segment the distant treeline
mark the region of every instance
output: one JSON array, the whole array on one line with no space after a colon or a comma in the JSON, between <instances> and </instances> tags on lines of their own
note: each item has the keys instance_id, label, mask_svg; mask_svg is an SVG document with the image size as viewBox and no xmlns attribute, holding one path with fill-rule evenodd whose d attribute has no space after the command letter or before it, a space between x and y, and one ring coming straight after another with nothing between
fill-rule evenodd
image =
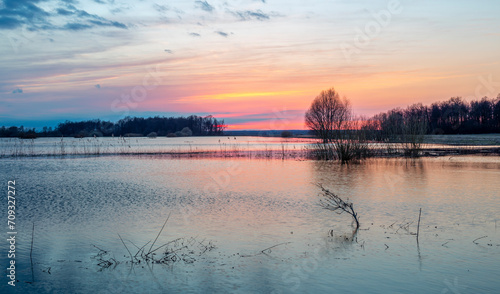
<instances>
[{"instance_id":1,"label":"distant treeline","mask_svg":"<svg viewBox=\"0 0 500 294\"><path fill-rule=\"evenodd\" d=\"M115 123L108 121L98 120L100 119L75 122L68 121L58 124L57 128L47 127L43 127L42 131L37 132L35 129L25 129L23 126L19 127L0 127L0 137L16 137L25 138L48 137L61 137L59 136L72 137L105 136L151 136L149 137L164 136L174 137L179 136L202 136L221 135L226 127L223 120L219 120L210 115L205 117L192 115L187 117L161 117L159 116L146 118L138 117L126 117Z\"/></svg>"},{"instance_id":2,"label":"distant treeline","mask_svg":"<svg viewBox=\"0 0 500 294\"><path fill-rule=\"evenodd\" d=\"M491 133L500 133L500 95L495 99L491 99L485 98L469 102L464 101L460 96L452 98L447 101L435 103L430 106L425 106L421 104L416 104L409 106L405 109L397 108L374 116L370 121L370 128L379 130L382 136L389 134L399 133L403 131L402 126L408 125L409 121L411 127L418 128L424 128L424 133L429 134L468 134Z\"/></svg>"}]
</instances>

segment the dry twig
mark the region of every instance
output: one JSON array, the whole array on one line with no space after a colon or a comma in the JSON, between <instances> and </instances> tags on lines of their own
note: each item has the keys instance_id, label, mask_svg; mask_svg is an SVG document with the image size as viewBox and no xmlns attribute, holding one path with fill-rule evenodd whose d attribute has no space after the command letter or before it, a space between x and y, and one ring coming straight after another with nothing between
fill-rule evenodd
<instances>
[{"instance_id":1,"label":"dry twig","mask_svg":"<svg viewBox=\"0 0 500 294\"><path fill-rule=\"evenodd\" d=\"M320 184L316 184L323 192L322 196L324 197L320 201L320 206L325 209L337 212L339 214L345 212L350 215L351 215L356 224L356 230L360 226L357 213L355 212L353 207L353 203L348 201L349 200L345 201L335 194L331 192Z\"/></svg>"}]
</instances>

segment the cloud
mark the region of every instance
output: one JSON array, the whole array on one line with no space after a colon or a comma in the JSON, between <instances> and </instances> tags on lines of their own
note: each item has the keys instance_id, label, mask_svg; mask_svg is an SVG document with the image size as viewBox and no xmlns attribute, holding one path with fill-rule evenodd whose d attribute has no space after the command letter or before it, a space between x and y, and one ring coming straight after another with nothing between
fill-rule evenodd
<instances>
[{"instance_id":1,"label":"cloud","mask_svg":"<svg viewBox=\"0 0 500 294\"><path fill-rule=\"evenodd\" d=\"M154 4L153 7L155 10L161 13L164 13L171 9L168 6L164 5Z\"/></svg>"},{"instance_id":2,"label":"cloud","mask_svg":"<svg viewBox=\"0 0 500 294\"><path fill-rule=\"evenodd\" d=\"M19 88L16 89L11 92L14 94L23 93L23 90Z\"/></svg>"},{"instance_id":3,"label":"cloud","mask_svg":"<svg viewBox=\"0 0 500 294\"><path fill-rule=\"evenodd\" d=\"M173 54L173 51L169 49L165 49L164 51L170 54Z\"/></svg>"},{"instance_id":4,"label":"cloud","mask_svg":"<svg viewBox=\"0 0 500 294\"><path fill-rule=\"evenodd\" d=\"M197 0L199 1L195 1L196 7L208 12L212 12L215 8L206 1L201 1Z\"/></svg>"},{"instance_id":5,"label":"cloud","mask_svg":"<svg viewBox=\"0 0 500 294\"><path fill-rule=\"evenodd\" d=\"M94 14L90 14L84 10L77 9L74 5L68 5L67 8L69 9L63 9L61 8L57 10L57 14L65 16L70 16L73 20L75 16L80 18L80 22L70 22L65 25L60 29L67 30L80 30L89 29L95 27L114 27L123 29L127 29L126 25L122 23L108 20L104 18Z\"/></svg>"},{"instance_id":6,"label":"cloud","mask_svg":"<svg viewBox=\"0 0 500 294\"><path fill-rule=\"evenodd\" d=\"M215 31L216 34L220 34L219 35L227 38L229 35L228 33L221 31Z\"/></svg>"},{"instance_id":7,"label":"cloud","mask_svg":"<svg viewBox=\"0 0 500 294\"><path fill-rule=\"evenodd\" d=\"M124 24L119 22L113 21L107 21L93 20L89 20L89 22L97 26L107 26L119 28L123 29L127 29L127 26Z\"/></svg>"},{"instance_id":8,"label":"cloud","mask_svg":"<svg viewBox=\"0 0 500 294\"><path fill-rule=\"evenodd\" d=\"M46 0L4 0L4 5L0 10L0 29L14 29L22 26L27 25L30 30L48 29L79 30L90 29L96 27L114 27L122 29L128 29L125 24L118 22L109 20L94 14L90 14L84 10L79 9L74 6L77 2L69 0L63 1L66 7L59 7L53 12L49 13L38 6L39 2L43 2ZM55 25L51 22L55 19L59 22L67 22L62 25Z\"/></svg>"},{"instance_id":9,"label":"cloud","mask_svg":"<svg viewBox=\"0 0 500 294\"><path fill-rule=\"evenodd\" d=\"M193 32L188 34L191 36L195 37L199 37L202 36L198 33L195 33Z\"/></svg>"},{"instance_id":10,"label":"cloud","mask_svg":"<svg viewBox=\"0 0 500 294\"><path fill-rule=\"evenodd\" d=\"M94 2L101 4L114 4L115 2L115 0L109 0L103 1L105 0L94 0Z\"/></svg>"},{"instance_id":11,"label":"cloud","mask_svg":"<svg viewBox=\"0 0 500 294\"><path fill-rule=\"evenodd\" d=\"M59 8L56 10L57 14L65 16L71 15L74 13L71 11L67 10L63 8Z\"/></svg>"},{"instance_id":12,"label":"cloud","mask_svg":"<svg viewBox=\"0 0 500 294\"><path fill-rule=\"evenodd\" d=\"M239 18L240 20L245 21L255 19L255 20L259 20L261 21L270 19L270 15L265 13L261 10L256 10L254 11L248 10L244 11L228 11L232 14Z\"/></svg>"},{"instance_id":13,"label":"cloud","mask_svg":"<svg viewBox=\"0 0 500 294\"><path fill-rule=\"evenodd\" d=\"M0 16L0 29L12 29L17 27L21 25L23 23L18 20L18 19L10 17L2 16Z\"/></svg>"},{"instance_id":14,"label":"cloud","mask_svg":"<svg viewBox=\"0 0 500 294\"><path fill-rule=\"evenodd\" d=\"M91 28L91 26L86 24L76 23L67 23L63 28L63 29L68 30L74 30L74 31L78 30L82 30Z\"/></svg>"},{"instance_id":15,"label":"cloud","mask_svg":"<svg viewBox=\"0 0 500 294\"><path fill-rule=\"evenodd\" d=\"M100 84L96 84L94 87L98 89L102 88L101 87L101 85Z\"/></svg>"},{"instance_id":16,"label":"cloud","mask_svg":"<svg viewBox=\"0 0 500 294\"><path fill-rule=\"evenodd\" d=\"M47 25L47 18L49 17L49 13L37 6L36 3L41 2L41 0L3 0L3 6L0 10L0 29L11 29L19 27L23 25L38 26Z\"/></svg>"}]
</instances>

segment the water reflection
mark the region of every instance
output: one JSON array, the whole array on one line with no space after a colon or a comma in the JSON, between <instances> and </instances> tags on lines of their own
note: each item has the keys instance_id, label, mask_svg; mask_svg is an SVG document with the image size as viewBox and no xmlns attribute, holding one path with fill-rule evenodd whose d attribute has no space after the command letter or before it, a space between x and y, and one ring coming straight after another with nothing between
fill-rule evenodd
<instances>
[{"instance_id":1,"label":"water reflection","mask_svg":"<svg viewBox=\"0 0 500 294\"><path fill-rule=\"evenodd\" d=\"M497 288L500 237L496 228L500 203L500 161L495 157L444 158L409 161L394 159L373 159L363 164L344 166L331 162L231 159L167 159L160 157L130 157L6 159L0 161L0 175L3 180L14 178L18 181L21 200L19 204L19 292L75 291L156 292L261 292L288 293L294 289L298 292L327 292L334 288L342 292L441 292L446 285L444 280L453 281L456 276L472 291L492 291ZM170 212L172 216L157 244L183 237L212 240L218 247L192 264L177 263L169 266L152 264L130 268L128 254L116 233L139 246L153 240ZM353 202L360 217L361 229L353 232L350 217L321 209L316 182ZM97 253L92 244L108 250L121 263L114 269L99 271L93 256ZM36 284L31 285L22 282L30 280L31 273L24 265L28 262L32 222L36 223L34 250ZM418 245L414 236L419 208L423 211ZM256 254L267 248L284 242L266 254ZM487 235L476 244L471 241Z\"/></svg>"}]
</instances>

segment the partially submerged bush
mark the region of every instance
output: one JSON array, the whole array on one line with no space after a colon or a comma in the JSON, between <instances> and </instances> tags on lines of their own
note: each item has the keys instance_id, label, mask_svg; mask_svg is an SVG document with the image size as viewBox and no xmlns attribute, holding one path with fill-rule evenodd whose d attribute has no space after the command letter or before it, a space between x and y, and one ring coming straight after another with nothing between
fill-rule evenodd
<instances>
[{"instance_id":1,"label":"partially submerged bush","mask_svg":"<svg viewBox=\"0 0 500 294\"><path fill-rule=\"evenodd\" d=\"M358 161L368 156L369 151L367 141L367 130L363 126L361 118L354 116L350 103L345 97L341 99L339 94L332 88L326 91L322 91L313 101L305 116L306 126L322 141L316 145L317 150L313 151L318 155L318 158L326 160L339 159L343 165L352 161Z\"/></svg>"},{"instance_id":2,"label":"partially submerged bush","mask_svg":"<svg viewBox=\"0 0 500 294\"><path fill-rule=\"evenodd\" d=\"M99 271L111 267L115 268L119 264L123 262L135 264L146 263L164 264L167 265L181 261L185 263L193 263L202 255L216 248L216 246L210 241L206 242L205 238L199 242L196 238L178 238L168 242L155 248L155 245L170 217L169 215L151 245L147 248L152 240L149 241L140 248L131 241L122 239L122 238L118 233L118 236L125 248L129 254L130 261L120 261L109 256L109 251L105 250L93 245L99 251L93 259L96 259L100 268ZM134 255L129 248L130 244L138 249ZM164 253L159 253L161 248ZM128 241L129 245L128 247L125 241Z\"/></svg>"},{"instance_id":3,"label":"partially submerged bush","mask_svg":"<svg viewBox=\"0 0 500 294\"><path fill-rule=\"evenodd\" d=\"M320 205L322 208L336 212L339 214L341 214L345 212L350 215L353 219L356 225L356 230L360 227L358 216L353 207L353 203L348 201L350 200L345 201L335 194L331 192L320 184L316 185L322 190L322 194L323 198L320 201Z\"/></svg>"}]
</instances>

